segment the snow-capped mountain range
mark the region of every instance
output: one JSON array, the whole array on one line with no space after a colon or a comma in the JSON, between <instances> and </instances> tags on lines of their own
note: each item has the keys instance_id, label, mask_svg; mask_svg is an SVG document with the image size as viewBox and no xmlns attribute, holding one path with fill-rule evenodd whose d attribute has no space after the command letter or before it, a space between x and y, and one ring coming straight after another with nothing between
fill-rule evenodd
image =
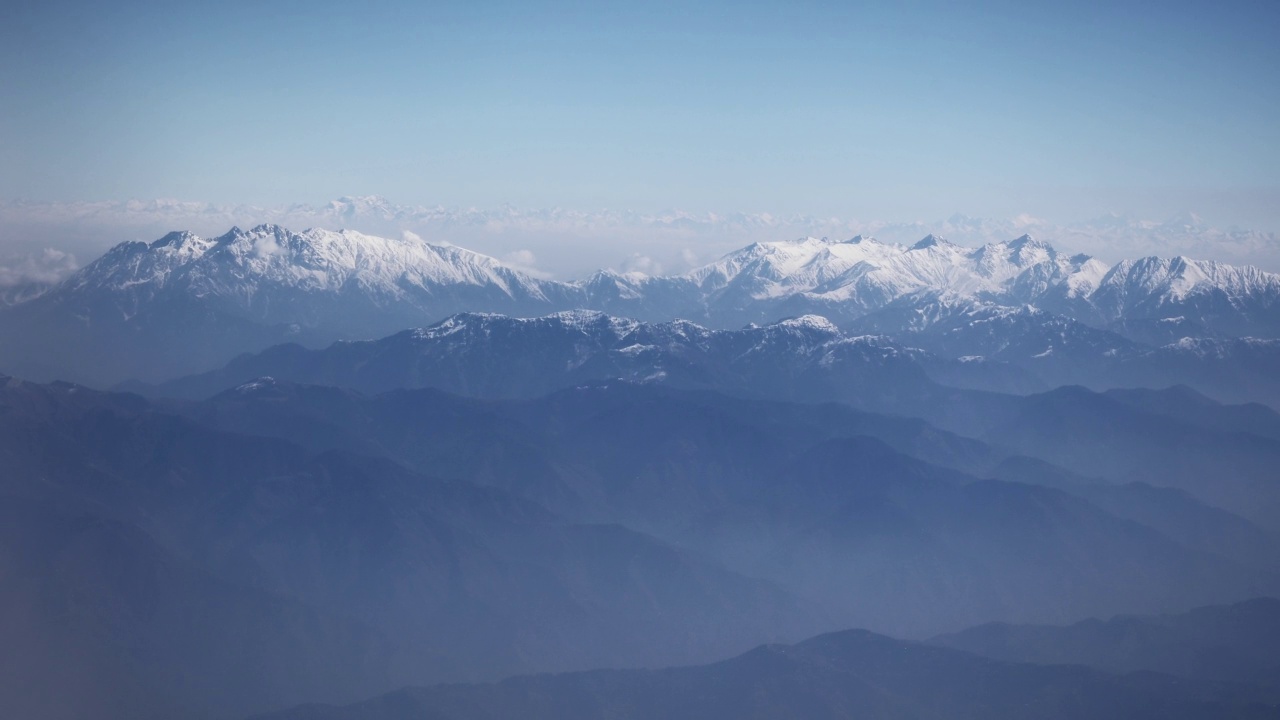
<instances>
[{"instance_id":1,"label":"snow-capped mountain range","mask_svg":"<svg viewBox=\"0 0 1280 720\"><path fill-rule=\"evenodd\" d=\"M299 233L271 224L208 238L177 231L151 243L122 243L45 294L0 311L0 330L7 338L0 368L37 377L55 374L96 381L178 374L215 367L236 354L290 339L316 346L340 339L377 338L404 328L424 326L459 312L492 312L529 317L570 309L590 309L650 322L684 318L712 328L733 328L804 315L818 315L841 327L859 326L899 338L919 336L958 317L1035 309L1047 320L1060 318L1137 343L1161 345L1183 338L1280 337L1280 275L1213 262L1149 257L1110 265L1084 255L1067 255L1030 236L970 248L931 235L909 246L860 236L844 241L812 238L752 244L685 274L666 276L600 271L576 283L536 278L482 254L413 237L389 239L351 231L308 230Z\"/></svg>"},{"instance_id":2,"label":"snow-capped mountain range","mask_svg":"<svg viewBox=\"0 0 1280 720\"><path fill-rule=\"evenodd\" d=\"M416 239L389 239L348 231L309 230L298 234L276 225L262 225L247 231L235 228L219 238L207 239L185 232L174 232L150 244L134 242L121 244L67 280L55 293L61 298L109 294L123 307L138 308L159 297L176 294L208 300L267 324L284 323L311 326L332 322L332 312L351 314L353 303L362 312L381 311L394 315L438 312L451 304L510 305L512 310L523 310L526 305L563 302L554 285L538 281L489 257L451 246L430 244Z\"/></svg>"}]
</instances>

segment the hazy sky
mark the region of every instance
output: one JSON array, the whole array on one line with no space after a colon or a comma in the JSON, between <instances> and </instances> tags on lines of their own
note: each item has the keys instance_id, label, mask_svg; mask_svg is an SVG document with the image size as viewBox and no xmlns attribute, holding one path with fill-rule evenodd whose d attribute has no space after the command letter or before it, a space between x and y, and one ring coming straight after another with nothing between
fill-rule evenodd
<instances>
[{"instance_id":1,"label":"hazy sky","mask_svg":"<svg viewBox=\"0 0 1280 720\"><path fill-rule=\"evenodd\" d=\"M7 2L0 3L0 200L64 201L167 197L225 203L317 202L348 194L379 194L403 203L653 210L676 208L810 213L896 220L940 218L957 212L1001 218L1024 212L1065 222L1111 211L1160 218L1193 209L1215 223L1280 231L1280 2L907 2L505 3L347 2Z\"/></svg>"}]
</instances>

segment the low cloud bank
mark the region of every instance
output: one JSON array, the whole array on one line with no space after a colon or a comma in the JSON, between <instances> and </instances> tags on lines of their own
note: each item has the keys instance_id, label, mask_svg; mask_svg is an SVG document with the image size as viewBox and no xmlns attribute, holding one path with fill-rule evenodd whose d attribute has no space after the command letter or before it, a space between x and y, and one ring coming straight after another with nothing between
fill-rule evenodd
<instances>
[{"instance_id":1,"label":"low cloud bank","mask_svg":"<svg viewBox=\"0 0 1280 720\"><path fill-rule=\"evenodd\" d=\"M587 211L556 209L528 210L509 207L485 209L395 204L378 197L347 197L321 205L298 204L274 207L222 206L209 203L166 200L83 203L0 203L0 247L22 258L8 262L0 274L0 284L63 277L74 265L57 256L43 256L44 246L61 248L51 252L92 257L121 240L151 240L173 229L189 230L206 236L220 234L235 224L244 227L270 221L295 229L323 227L460 245L497 257L542 276L577 278L603 267L646 272L679 273L751 242L783 240L806 236L840 238L867 235L886 241L911 244L928 234L940 235L957 244L975 246L1031 234L1067 252L1087 253L1109 262L1131 257L1180 255L1280 271L1280 237L1276 233L1237 228L1214 228L1192 214L1156 221L1111 215L1086 222L1060 224L1025 214L1005 219L976 218L960 215L937 221L891 222L762 213Z\"/></svg>"}]
</instances>

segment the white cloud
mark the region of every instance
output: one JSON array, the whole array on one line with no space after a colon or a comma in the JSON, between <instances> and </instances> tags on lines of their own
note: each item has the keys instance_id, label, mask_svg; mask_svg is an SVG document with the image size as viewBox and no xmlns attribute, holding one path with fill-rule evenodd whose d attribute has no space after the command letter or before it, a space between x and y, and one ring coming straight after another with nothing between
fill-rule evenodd
<instances>
[{"instance_id":1,"label":"white cloud","mask_svg":"<svg viewBox=\"0 0 1280 720\"><path fill-rule=\"evenodd\" d=\"M52 248L44 248L42 251L24 256L0 260L0 288L12 287L33 284L53 284L64 279L79 267L73 254Z\"/></svg>"},{"instance_id":2,"label":"white cloud","mask_svg":"<svg viewBox=\"0 0 1280 720\"><path fill-rule=\"evenodd\" d=\"M533 252L527 249L520 249L507 254L503 259L504 262L511 265L532 267L537 265L536 257Z\"/></svg>"},{"instance_id":3,"label":"white cloud","mask_svg":"<svg viewBox=\"0 0 1280 720\"><path fill-rule=\"evenodd\" d=\"M691 269L699 266L700 264L698 255L690 248L685 247L681 252L681 260Z\"/></svg>"},{"instance_id":4,"label":"white cloud","mask_svg":"<svg viewBox=\"0 0 1280 720\"><path fill-rule=\"evenodd\" d=\"M498 257L528 273L563 278L584 277L598 268L612 266L653 274L679 272L756 241L781 241L806 236L846 239L861 234L909 245L932 232L960 245L977 246L1030 233L1068 252L1088 252L1107 262L1146 255L1179 255L1280 270L1280 233L1239 229L1216 229L1187 216L1163 222L1114 216L1076 223L1055 222L1026 213L1002 219L955 216L944 220L911 222L864 221L793 214L670 211L657 213L605 210L588 212L560 209L486 209L392 204L377 198L350 198L325 205L291 205L275 207L223 206L200 202L150 201L84 203L0 203L0 245L15 255L52 245L95 256L116 242L137 236L156 238L173 229L184 229L208 236L219 235L233 224L248 227L269 221L289 227L349 228L372 234L440 245L455 244ZM10 263L6 276L29 272Z\"/></svg>"},{"instance_id":5,"label":"white cloud","mask_svg":"<svg viewBox=\"0 0 1280 720\"><path fill-rule=\"evenodd\" d=\"M552 275L536 267L537 259L533 252L527 249L518 249L504 255L500 260L506 265L533 277L544 279L551 279Z\"/></svg>"},{"instance_id":6,"label":"white cloud","mask_svg":"<svg viewBox=\"0 0 1280 720\"><path fill-rule=\"evenodd\" d=\"M254 243L253 250L254 256L262 258L280 254L283 250L278 243L274 235L270 234L266 234L257 238Z\"/></svg>"},{"instance_id":7,"label":"white cloud","mask_svg":"<svg viewBox=\"0 0 1280 720\"><path fill-rule=\"evenodd\" d=\"M623 262L621 269L626 272L639 272L649 275L661 275L663 270L662 264L649 256L638 253L634 253L626 258Z\"/></svg>"}]
</instances>

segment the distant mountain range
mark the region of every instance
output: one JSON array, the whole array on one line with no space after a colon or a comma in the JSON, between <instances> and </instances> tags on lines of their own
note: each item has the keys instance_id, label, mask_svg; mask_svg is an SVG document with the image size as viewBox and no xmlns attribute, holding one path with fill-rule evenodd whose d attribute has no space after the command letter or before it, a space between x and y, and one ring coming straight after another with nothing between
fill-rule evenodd
<instances>
[{"instance_id":1,"label":"distant mountain range","mask_svg":"<svg viewBox=\"0 0 1280 720\"><path fill-rule=\"evenodd\" d=\"M51 290L11 298L0 312L0 368L38 380L59 377L105 385L130 378L153 381L218 367L236 355L288 340L317 347L341 339L376 338L405 328L425 326L459 312L494 312L526 317L573 309L591 309L654 323L685 319L713 328L735 328L814 313L845 329L886 335L909 347L923 346L950 359L973 355L993 358L1013 344L1046 358L1073 352L1081 342L1102 353L1125 354L1191 339L1222 347L1239 338L1280 338L1280 276L1252 268L1189 260L1149 258L1109 266L1086 256L1066 256L1029 237L967 249L931 236L908 247L861 237L842 242L814 239L753 244L686 274L660 277L603 271L577 283L538 279L478 253L414 239L385 239L348 231L295 231L265 225L209 239L175 232L153 243L122 243Z\"/></svg>"}]
</instances>

